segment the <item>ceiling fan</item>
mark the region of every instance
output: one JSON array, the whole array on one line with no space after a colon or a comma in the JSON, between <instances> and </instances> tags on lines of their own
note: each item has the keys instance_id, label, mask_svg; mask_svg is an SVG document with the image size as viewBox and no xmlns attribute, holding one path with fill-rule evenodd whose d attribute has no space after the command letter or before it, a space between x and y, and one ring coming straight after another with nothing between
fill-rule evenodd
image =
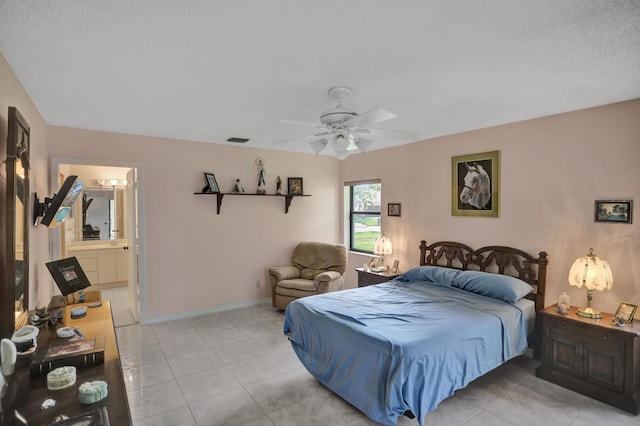
<instances>
[{"instance_id":1,"label":"ceiling fan","mask_svg":"<svg viewBox=\"0 0 640 426\"><path fill-rule=\"evenodd\" d=\"M284 120L276 121L317 127L320 131L314 134L280 141L276 142L305 141L309 142L315 154L320 154L328 145L332 148L336 158L341 160L347 158L352 152L367 152L373 143L372 137L388 137L406 139L415 139L419 135L415 132L400 130L367 128L367 126L396 118L396 114L377 107L362 113L358 113L345 105L353 92L349 87L335 87L328 90L330 97L337 102L337 106L324 112L320 116L321 124Z\"/></svg>"}]
</instances>

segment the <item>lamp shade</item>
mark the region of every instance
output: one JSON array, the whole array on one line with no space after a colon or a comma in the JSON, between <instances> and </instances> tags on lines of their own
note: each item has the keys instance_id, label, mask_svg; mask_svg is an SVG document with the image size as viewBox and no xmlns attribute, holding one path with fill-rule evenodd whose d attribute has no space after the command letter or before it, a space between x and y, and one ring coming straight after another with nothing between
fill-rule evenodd
<instances>
[{"instance_id":1,"label":"lamp shade","mask_svg":"<svg viewBox=\"0 0 640 426\"><path fill-rule=\"evenodd\" d=\"M608 262L599 258L594 254L592 248L588 254L579 258L574 262L570 270L568 281L570 285L580 288L584 287L588 290L594 290L601 291L610 290L613 286L612 272Z\"/></svg>"},{"instance_id":2,"label":"lamp shade","mask_svg":"<svg viewBox=\"0 0 640 426\"><path fill-rule=\"evenodd\" d=\"M369 149L373 143L373 140L369 139L359 138L357 139L359 140L355 141L355 145L364 153L368 152Z\"/></svg>"},{"instance_id":3,"label":"lamp shade","mask_svg":"<svg viewBox=\"0 0 640 426\"><path fill-rule=\"evenodd\" d=\"M382 234L375 241L373 250L374 254L381 255L387 255L392 254L392 243L390 239Z\"/></svg>"},{"instance_id":4,"label":"lamp shade","mask_svg":"<svg viewBox=\"0 0 640 426\"><path fill-rule=\"evenodd\" d=\"M313 151L316 155L320 153L327 146L328 142L326 139L318 139L320 140L309 141Z\"/></svg>"}]
</instances>

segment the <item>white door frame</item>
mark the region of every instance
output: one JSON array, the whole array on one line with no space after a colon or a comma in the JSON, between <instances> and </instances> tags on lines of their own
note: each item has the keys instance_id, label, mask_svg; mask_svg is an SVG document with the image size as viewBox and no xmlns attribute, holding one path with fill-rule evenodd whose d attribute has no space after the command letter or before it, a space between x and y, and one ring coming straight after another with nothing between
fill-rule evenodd
<instances>
[{"instance_id":1,"label":"white door frame","mask_svg":"<svg viewBox=\"0 0 640 426\"><path fill-rule=\"evenodd\" d=\"M50 194L43 194L47 197L58 191L58 180L59 168L61 164L71 164L78 165L116 167L136 168L138 176L138 215L139 245L138 249L139 257L138 267L140 304L139 321L141 324L145 324L147 320L146 287L146 265L144 235L144 223L143 219L144 215L143 188L143 165L137 162L94 160L90 159L63 157L51 157L50 162L50 177L49 182L50 190ZM50 231L49 246L49 251L52 259L58 259L61 255L60 250L61 238L60 229L56 228ZM39 198L45 198L41 194Z\"/></svg>"}]
</instances>

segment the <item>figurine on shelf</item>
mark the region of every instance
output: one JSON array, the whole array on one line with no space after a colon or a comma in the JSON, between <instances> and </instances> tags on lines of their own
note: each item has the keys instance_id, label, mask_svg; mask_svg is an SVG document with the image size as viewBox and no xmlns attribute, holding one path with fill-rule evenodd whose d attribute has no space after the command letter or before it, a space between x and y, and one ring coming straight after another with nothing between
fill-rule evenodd
<instances>
[{"instance_id":1,"label":"figurine on shelf","mask_svg":"<svg viewBox=\"0 0 640 426\"><path fill-rule=\"evenodd\" d=\"M258 175L258 187L256 193L256 194L261 195L265 195L266 193L266 186L265 175L264 164L265 162L263 158L259 157L258 157L255 162L258 167L259 172Z\"/></svg>"},{"instance_id":2,"label":"figurine on shelf","mask_svg":"<svg viewBox=\"0 0 640 426\"><path fill-rule=\"evenodd\" d=\"M274 192L278 195L282 195L282 181L280 177L281 176L277 176L276 185L276 192Z\"/></svg>"},{"instance_id":3,"label":"figurine on shelf","mask_svg":"<svg viewBox=\"0 0 640 426\"><path fill-rule=\"evenodd\" d=\"M240 180L239 178L235 180L235 184L233 190L234 193L243 193L245 192L240 182Z\"/></svg>"}]
</instances>

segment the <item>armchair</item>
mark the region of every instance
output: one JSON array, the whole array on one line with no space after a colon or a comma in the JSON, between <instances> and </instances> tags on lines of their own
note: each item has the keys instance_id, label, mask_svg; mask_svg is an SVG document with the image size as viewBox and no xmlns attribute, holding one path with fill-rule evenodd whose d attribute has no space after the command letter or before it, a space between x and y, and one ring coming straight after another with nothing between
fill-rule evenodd
<instances>
[{"instance_id":1,"label":"armchair","mask_svg":"<svg viewBox=\"0 0 640 426\"><path fill-rule=\"evenodd\" d=\"M283 311L289 303L297 298L340 290L344 288L344 280L343 275L346 269L347 263L346 249L344 245L315 242L301 242L294 248L290 265L268 268L272 291L272 306Z\"/></svg>"}]
</instances>

